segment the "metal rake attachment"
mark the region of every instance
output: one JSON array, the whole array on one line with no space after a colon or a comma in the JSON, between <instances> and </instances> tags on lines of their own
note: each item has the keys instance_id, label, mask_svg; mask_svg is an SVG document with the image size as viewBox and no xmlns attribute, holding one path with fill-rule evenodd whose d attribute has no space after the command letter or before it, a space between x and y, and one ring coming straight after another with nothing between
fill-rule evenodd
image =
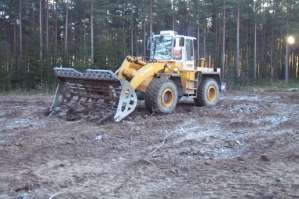
<instances>
[{"instance_id":1,"label":"metal rake attachment","mask_svg":"<svg viewBox=\"0 0 299 199\"><path fill-rule=\"evenodd\" d=\"M106 70L87 70L84 72L80 72L72 68L54 68L55 74L58 80L58 85L56 91L50 110L51 112L55 111L55 108L60 106L63 104L71 104L78 103L82 104L87 103L101 103L108 106L112 105L111 109L116 110L114 120L118 122L126 117L136 109L137 103L137 97L135 91L131 87L128 81L124 80L118 80L116 75L112 71Z\"/></svg>"}]
</instances>

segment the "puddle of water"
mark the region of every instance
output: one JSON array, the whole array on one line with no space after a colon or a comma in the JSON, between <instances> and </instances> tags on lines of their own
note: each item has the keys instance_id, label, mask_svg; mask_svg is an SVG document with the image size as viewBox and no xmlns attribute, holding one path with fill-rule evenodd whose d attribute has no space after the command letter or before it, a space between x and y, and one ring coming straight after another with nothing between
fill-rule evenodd
<instances>
[{"instance_id":1,"label":"puddle of water","mask_svg":"<svg viewBox=\"0 0 299 199\"><path fill-rule=\"evenodd\" d=\"M279 96L267 96L251 95L244 95L242 96L224 96L223 99L226 99L236 101L241 101L258 102L271 102L276 101L282 98Z\"/></svg>"},{"instance_id":2,"label":"puddle of water","mask_svg":"<svg viewBox=\"0 0 299 199\"><path fill-rule=\"evenodd\" d=\"M260 109L261 108L257 105L253 104L241 104L239 105L234 105L229 111L229 112L234 113L247 113L245 114L255 113L259 111Z\"/></svg>"},{"instance_id":3,"label":"puddle of water","mask_svg":"<svg viewBox=\"0 0 299 199\"><path fill-rule=\"evenodd\" d=\"M235 133L226 131L221 127L221 125L215 122L205 122L201 123L195 120L190 120L180 125L178 125L174 132L181 136L177 138L174 144L178 145L183 142L187 140L196 140L205 143L201 145L196 146L200 150L203 155L204 153L204 158L227 159L234 158L239 156L246 151L247 145L242 141L240 141L244 135L236 135ZM233 146L229 146L228 147L229 143L237 143Z\"/></svg>"},{"instance_id":4,"label":"puddle of water","mask_svg":"<svg viewBox=\"0 0 299 199\"><path fill-rule=\"evenodd\" d=\"M250 102L262 101L262 98L258 96L234 96L230 97L232 96L226 96L228 97L224 97L224 99L228 99L236 101L252 101Z\"/></svg>"},{"instance_id":5,"label":"puddle of water","mask_svg":"<svg viewBox=\"0 0 299 199\"><path fill-rule=\"evenodd\" d=\"M207 137L219 135L221 128L216 124L206 124L206 122L201 124L201 123L192 119L192 120L187 121L182 124L177 126L174 131L176 132L176 134L180 135L180 137L176 142L176 143L180 143L186 140L199 140L199 141Z\"/></svg>"},{"instance_id":6,"label":"puddle of water","mask_svg":"<svg viewBox=\"0 0 299 199\"><path fill-rule=\"evenodd\" d=\"M207 154L208 154L214 158L217 159L230 159L238 157L245 153L247 149L247 147L244 143L242 144L241 144L237 147L236 148L232 148L224 146L223 148L223 146L216 148L208 149Z\"/></svg>"}]
</instances>

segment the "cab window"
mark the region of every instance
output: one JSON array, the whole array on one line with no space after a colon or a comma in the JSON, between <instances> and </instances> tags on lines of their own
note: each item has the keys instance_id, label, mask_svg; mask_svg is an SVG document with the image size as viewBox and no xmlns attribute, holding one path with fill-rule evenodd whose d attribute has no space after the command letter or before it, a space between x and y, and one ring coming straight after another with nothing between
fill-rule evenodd
<instances>
[{"instance_id":1,"label":"cab window","mask_svg":"<svg viewBox=\"0 0 299 199\"><path fill-rule=\"evenodd\" d=\"M179 44L180 47L184 47L184 43L185 41L183 37L181 37L179 43Z\"/></svg>"},{"instance_id":2,"label":"cab window","mask_svg":"<svg viewBox=\"0 0 299 199\"><path fill-rule=\"evenodd\" d=\"M193 52L194 48L193 45L193 41L190 39L186 39L186 59L187 61L191 61L194 60L194 50Z\"/></svg>"},{"instance_id":3,"label":"cab window","mask_svg":"<svg viewBox=\"0 0 299 199\"><path fill-rule=\"evenodd\" d=\"M176 60L182 60L183 50L182 52L183 47L181 46L182 42L181 43L182 39L183 39L184 42L184 38L175 38L174 40L175 42L174 41L173 55L173 59Z\"/></svg>"}]
</instances>

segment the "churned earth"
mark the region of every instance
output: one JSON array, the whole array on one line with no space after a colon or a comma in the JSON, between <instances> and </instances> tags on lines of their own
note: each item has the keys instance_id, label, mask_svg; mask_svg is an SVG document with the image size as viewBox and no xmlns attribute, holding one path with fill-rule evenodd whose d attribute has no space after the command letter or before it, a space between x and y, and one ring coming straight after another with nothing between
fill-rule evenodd
<instances>
[{"instance_id":1,"label":"churned earth","mask_svg":"<svg viewBox=\"0 0 299 199\"><path fill-rule=\"evenodd\" d=\"M214 107L195 107L187 100L180 102L174 114L166 115L149 114L141 103L136 111L121 123L115 123L110 119L100 120L87 113L77 113L73 111L47 117L47 109L51 103L51 97L44 95L33 95L29 96L13 95L0 96L0 198L41 199L94 198L131 198L150 199L163 198L167 199L220 198L299 198L299 92L257 91L259 92L229 92L223 96L219 105Z\"/></svg>"}]
</instances>

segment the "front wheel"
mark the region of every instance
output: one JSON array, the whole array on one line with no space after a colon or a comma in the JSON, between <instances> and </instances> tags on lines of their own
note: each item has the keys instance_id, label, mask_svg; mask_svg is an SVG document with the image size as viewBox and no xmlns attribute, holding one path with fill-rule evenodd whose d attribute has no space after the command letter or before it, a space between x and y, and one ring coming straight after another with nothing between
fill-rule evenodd
<instances>
[{"instance_id":1,"label":"front wheel","mask_svg":"<svg viewBox=\"0 0 299 199\"><path fill-rule=\"evenodd\" d=\"M145 104L148 109L150 112L163 113L171 113L175 110L178 100L178 92L176 84L172 81L168 79L160 78L154 78L147 89L145 93Z\"/></svg>"},{"instance_id":2,"label":"front wheel","mask_svg":"<svg viewBox=\"0 0 299 199\"><path fill-rule=\"evenodd\" d=\"M216 105L219 101L220 91L219 93L219 88L218 84L216 80L211 78L209 78L203 80L198 87L197 92L197 96L194 100L194 101L197 106L212 106Z\"/></svg>"}]
</instances>

